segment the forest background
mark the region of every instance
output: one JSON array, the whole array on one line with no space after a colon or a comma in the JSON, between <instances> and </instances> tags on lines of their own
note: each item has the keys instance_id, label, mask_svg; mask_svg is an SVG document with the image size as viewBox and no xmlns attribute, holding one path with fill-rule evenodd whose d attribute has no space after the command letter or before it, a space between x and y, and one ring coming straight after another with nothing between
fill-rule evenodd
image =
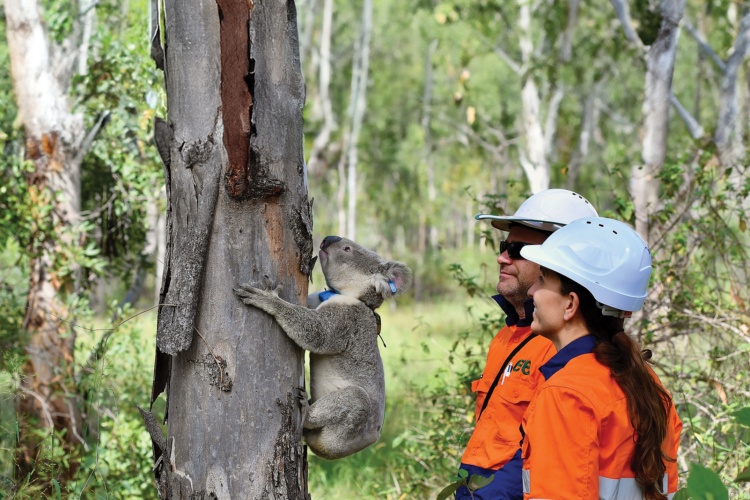
<instances>
[{"instance_id":1,"label":"forest background","mask_svg":"<svg viewBox=\"0 0 750 500\"><path fill-rule=\"evenodd\" d=\"M340 498L355 492L362 498L433 498L452 481L474 419L470 382L480 374L487 345L504 318L488 299L497 280L495 253L500 235L472 219L478 212L510 213L531 193L547 187L564 187L583 193L604 215L631 222L647 237L654 254L653 292L645 313L631 321L631 331L655 352L656 369L672 393L685 426L679 461L685 494L696 498L750 498L750 424L747 217L749 185L745 147L750 127L749 4L738 1L649 2L442 0L300 0L298 6L301 63L306 78L305 135L308 187L313 204L315 246L328 234L348 235L386 257L406 261L416 272L413 292L383 313L388 395L386 422L380 443L344 460L329 463L310 456L310 491L313 498ZM106 498L155 498L150 441L135 404L148 405L156 321L154 310L163 259L164 178L151 137L156 116L166 116L163 78L149 55L149 6L147 0L40 1L48 34L57 51L49 64L68 70L64 92L71 114L81 118L79 217L64 229L53 224L58 195L36 187L11 77L4 8L0 13L0 138L4 151L0 199L0 496ZM24 384L29 369L27 303L33 263L42 241L55 243L51 267L65 307L57 326L70 349L65 362L66 397L82 404L82 432L71 441L69 432L39 423L18 421L16 408L37 396ZM675 16L674 72L661 149L653 146L649 104L655 71L647 59L667 15ZM29 451L18 438L22 428L35 429L39 444ZM325 283L316 269L311 291ZM19 460L32 465L20 475Z\"/></svg>"}]
</instances>

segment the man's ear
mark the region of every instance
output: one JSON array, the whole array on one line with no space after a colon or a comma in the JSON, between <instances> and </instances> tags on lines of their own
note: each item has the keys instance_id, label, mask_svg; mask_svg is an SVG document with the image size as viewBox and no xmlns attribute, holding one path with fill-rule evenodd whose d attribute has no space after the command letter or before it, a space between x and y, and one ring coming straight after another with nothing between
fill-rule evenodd
<instances>
[{"instance_id":1,"label":"man's ear","mask_svg":"<svg viewBox=\"0 0 750 500\"><path fill-rule=\"evenodd\" d=\"M567 301L563 316L564 320L569 321L573 319L580 308L580 300L578 295L574 292L570 292L567 297L568 301Z\"/></svg>"}]
</instances>

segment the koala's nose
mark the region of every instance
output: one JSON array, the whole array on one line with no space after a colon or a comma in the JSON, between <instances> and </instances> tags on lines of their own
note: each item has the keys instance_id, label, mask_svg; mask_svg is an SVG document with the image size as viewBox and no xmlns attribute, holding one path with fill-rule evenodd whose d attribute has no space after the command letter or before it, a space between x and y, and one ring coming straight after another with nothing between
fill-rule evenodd
<instances>
[{"instance_id":1,"label":"koala's nose","mask_svg":"<svg viewBox=\"0 0 750 500\"><path fill-rule=\"evenodd\" d=\"M342 238L337 236L328 236L323 239L319 249L323 250L332 244L342 240Z\"/></svg>"}]
</instances>

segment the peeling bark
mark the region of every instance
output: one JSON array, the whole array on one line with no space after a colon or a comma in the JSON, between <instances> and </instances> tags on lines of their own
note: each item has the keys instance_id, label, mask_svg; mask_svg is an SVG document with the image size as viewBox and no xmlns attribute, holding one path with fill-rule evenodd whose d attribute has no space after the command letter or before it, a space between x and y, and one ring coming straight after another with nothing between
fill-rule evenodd
<instances>
[{"instance_id":1,"label":"peeling bark","mask_svg":"<svg viewBox=\"0 0 750 500\"><path fill-rule=\"evenodd\" d=\"M164 164L167 183L167 247L158 324L152 404L166 390L168 435L163 442L144 414L154 442L155 478L162 498L196 498L307 499L306 455L301 440L301 413L294 389L304 386L304 353L288 339L272 318L238 301L231 290L240 282L260 283L265 275L281 286L281 296L293 303L306 304L308 278L312 267L312 221L302 149L302 111L305 95L299 60L295 5L291 2L245 2L233 0L166 0L165 71L169 120L155 122L155 141Z\"/></svg>"}]
</instances>

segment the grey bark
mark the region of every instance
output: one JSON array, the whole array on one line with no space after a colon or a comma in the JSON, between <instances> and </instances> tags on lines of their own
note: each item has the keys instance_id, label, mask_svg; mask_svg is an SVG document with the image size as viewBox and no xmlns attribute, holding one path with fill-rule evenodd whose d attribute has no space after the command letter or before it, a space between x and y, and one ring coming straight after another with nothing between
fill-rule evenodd
<instances>
[{"instance_id":1,"label":"grey bark","mask_svg":"<svg viewBox=\"0 0 750 500\"><path fill-rule=\"evenodd\" d=\"M358 160L358 142L364 118L366 107L366 92L369 75L369 63L370 41L372 30L372 0L363 0L362 18L359 36L355 45L355 55L353 65L349 115L351 128L347 144L347 168L346 172L347 192L346 234L349 239L356 239L357 170Z\"/></svg>"},{"instance_id":2,"label":"grey bark","mask_svg":"<svg viewBox=\"0 0 750 500\"><path fill-rule=\"evenodd\" d=\"M695 40L702 54L709 57L712 61L722 73L725 72L726 64L706 41L702 34L689 22L685 21L683 24L686 30Z\"/></svg>"},{"instance_id":3,"label":"grey bark","mask_svg":"<svg viewBox=\"0 0 750 500\"><path fill-rule=\"evenodd\" d=\"M651 225L651 216L657 208L659 189L658 173L663 165L666 155L668 131L670 99L672 95L672 82L679 29L679 23L685 7L685 0L670 0L662 3L661 7L662 21L656 39L649 49L647 57L647 66L643 112L644 120L642 146L642 164L632 166L629 190L634 203L636 230L652 245L654 234Z\"/></svg>"},{"instance_id":4,"label":"grey bark","mask_svg":"<svg viewBox=\"0 0 750 500\"><path fill-rule=\"evenodd\" d=\"M580 168L589 154L590 143L593 135L598 125L600 112L597 102L604 82L597 80L589 93L581 97L581 128L577 145L572 154L568 166L566 178L566 187L571 190L576 189Z\"/></svg>"},{"instance_id":5,"label":"grey bark","mask_svg":"<svg viewBox=\"0 0 750 500\"><path fill-rule=\"evenodd\" d=\"M738 87L737 80L741 65L744 60L750 45L750 13L742 18L737 36L734 41L732 54L727 60L721 86L721 92L718 118L714 138L722 165L727 166L736 166L744 160L744 145L742 139L742 122L737 119L740 107L738 95Z\"/></svg>"},{"instance_id":6,"label":"grey bark","mask_svg":"<svg viewBox=\"0 0 750 500\"><path fill-rule=\"evenodd\" d=\"M305 304L312 261L312 224L302 149L302 115L304 84L300 69L295 5L291 2L238 2L230 0L165 0L165 46L155 48L151 53L163 52L169 121L157 121L154 136L165 167L168 203L166 232L168 240L161 293L152 402L166 389L168 434L163 440L146 413L154 445L155 474L160 496L172 499L193 498L308 499L306 453L301 441L301 415L296 389L304 386L304 353L290 341L270 316L242 304L231 291L238 283L262 283L264 275L280 286L280 296L291 303Z\"/></svg>"},{"instance_id":7,"label":"grey bark","mask_svg":"<svg viewBox=\"0 0 750 500\"><path fill-rule=\"evenodd\" d=\"M323 170L325 165L324 152L329 146L332 133L338 128L333 111L332 100L330 94L331 68L331 43L333 12L333 0L324 0L323 17L320 37L318 94L317 99L321 112L323 120L321 128L314 140L307 165L310 174Z\"/></svg>"},{"instance_id":8,"label":"grey bark","mask_svg":"<svg viewBox=\"0 0 750 500\"><path fill-rule=\"evenodd\" d=\"M434 38L429 45L426 53L424 71L424 85L422 101L422 109L421 126L423 130L424 137L423 152L423 160L426 168L428 205L428 210L432 213L434 204L436 200L435 171L435 164L433 156L433 149L431 115L432 96L433 86L433 58L438 44L438 40ZM430 246L434 251L438 246L438 235L437 228L433 223L429 223L429 240ZM420 254L419 261L419 265L423 264L423 254ZM423 212L425 207L420 208Z\"/></svg>"},{"instance_id":9,"label":"grey bark","mask_svg":"<svg viewBox=\"0 0 750 500\"><path fill-rule=\"evenodd\" d=\"M613 7L622 26L627 39L639 49L646 50L639 37L635 34L630 17L628 5L626 0L611 0ZM670 103L674 106L679 116L684 122L694 139L700 138L704 132L700 124L680 102L672 93L669 98ZM680 0L666 0L662 5L662 13L680 11L680 18L684 9L684 2ZM650 58L653 51L650 47L647 53L646 62L647 72L653 63ZM680 32L677 29L675 36ZM679 24L679 17L676 22ZM652 45L657 45L657 41Z\"/></svg>"}]
</instances>

